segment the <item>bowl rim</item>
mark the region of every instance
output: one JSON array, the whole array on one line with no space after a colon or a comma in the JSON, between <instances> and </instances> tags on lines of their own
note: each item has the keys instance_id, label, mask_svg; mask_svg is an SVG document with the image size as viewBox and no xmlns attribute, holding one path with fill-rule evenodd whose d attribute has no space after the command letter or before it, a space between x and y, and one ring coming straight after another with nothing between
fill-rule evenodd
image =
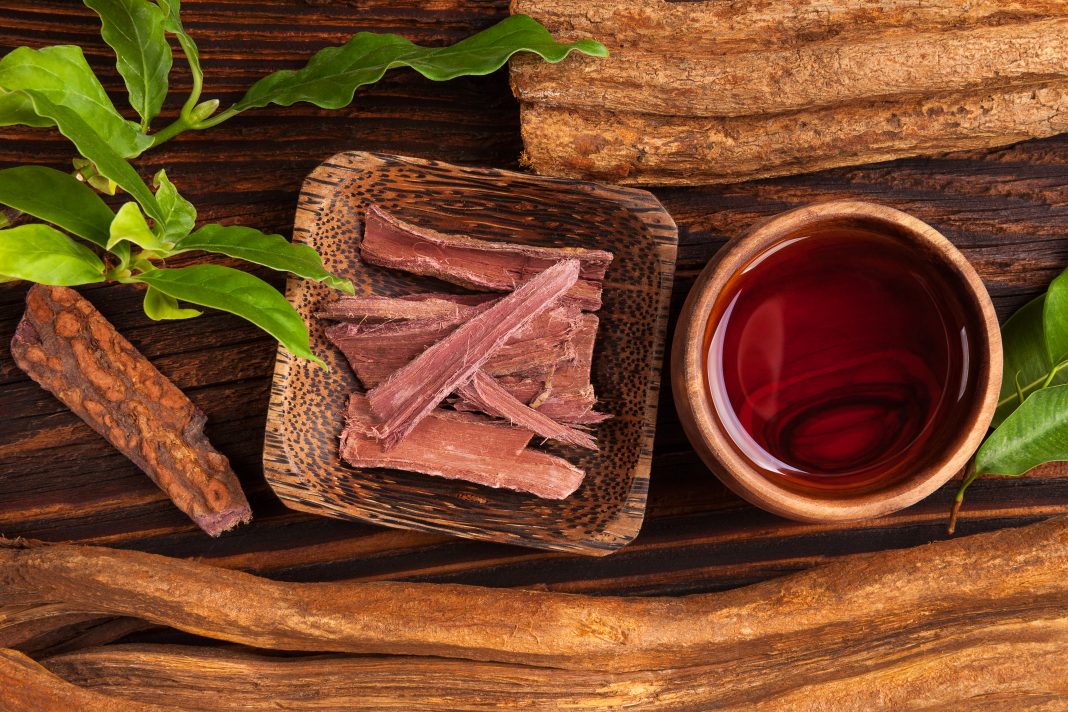
<instances>
[{"instance_id":1,"label":"bowl rim","mask_svg":"<svg viewBox=\"0 0 1068 712\"><path fill-rule=\"evenodd\" d=\"M1002 378L1002 349L998 320L988 292L972 266L956 247L932 226L900 210L866 201L834 200L793 209L756 224L748 232L729 241L707 264L687 297L672 344L672 389L684 431L704 462L732 491L755 505L785 517L802 521L845 521L882 516L914 504L929 495L962 471L986 434L998 403ZM896 232L925 247L964 280L966 308L975 310L979 327L977 349L980 359L976 399L967 417L962 419L961 431L944 454L928 466L881 489L850 496L836 495L832 498L787 489L762 475L738 451L720 427L707 393L703 352L707 323L719 295L730 279L756 255L787 235L819 222L858 220L892 226Z\"/></svg>"}]
</instances>

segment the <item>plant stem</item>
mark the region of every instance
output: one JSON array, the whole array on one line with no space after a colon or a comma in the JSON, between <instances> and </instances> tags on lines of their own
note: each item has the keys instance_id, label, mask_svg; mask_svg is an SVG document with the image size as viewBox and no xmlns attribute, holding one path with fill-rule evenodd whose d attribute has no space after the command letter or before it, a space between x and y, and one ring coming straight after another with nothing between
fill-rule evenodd
<instances>
[{"instance_id":1,"label":"plant stem","mask_svg":"<svg viewBox=\"0 0 1068 712\"><path fill-rule=\"evenodd\" d=\"M954 534L956 524L963 500L966 489L978 478L978 474L976 473L975 456L973 456L968 465L965 471L965 475L961 485L955 497L953 505L951 509L950 518L947 528L947 534L951 535Z\"/></svg>"},{"instance_id":2,"label":"plant stem","mask_svg":"<svg viewBox=\"0 0 1068 712\"><path fill-rule=\"evenodd\" d=\"M202 130L216 126L238 115L240 111L230 108L214 116L199 123L193 127L197 130Z\"/></svg>"},{"instance_id":3,"label":"plant stem","mask_svg":"<svg viewBox=\"0 0 1068 712\"><path fill-rule=\"evenodd\" d=\"M184 116L180 116L179 118L169 125L152 135L153 141L151 147L153 148L173 138L183 132L193 127L187 122Z\"/></svg>"},{"instance_id":4,"label":"plant stem","mask_svg":"<svg viewBox=\"0 0 1068 712\"><path fill-rule=\"evenodd\" d=\"M181 110L181 118L187 122L191 122L191 112L199 101L203 87L203 77L197 72L192 73L193 84L191 92Z\"/></svg>"}]
</instances>

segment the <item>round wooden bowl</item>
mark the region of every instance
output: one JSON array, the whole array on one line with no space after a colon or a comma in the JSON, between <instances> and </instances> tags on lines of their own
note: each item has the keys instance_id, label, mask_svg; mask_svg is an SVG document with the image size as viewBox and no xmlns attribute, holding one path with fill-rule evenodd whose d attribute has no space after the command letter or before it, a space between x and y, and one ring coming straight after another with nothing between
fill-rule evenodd
<instances>
[{"instance_id":1,"label":"round wooden bowl","mask_svg":"<svg viewBox=\"0 0 1068 712\"><path fill-rule=\"evenodd\" d=\"M856 201L834 201L791 210L754 227L748 234L732 240L709 262L689 294L675 332L671 360L672 385L675 403L686 435L704 462L730 489L753 504L790 519L813 522L852 520L882 516L920 501L961 471L987 432L996 407L1002 379L1002 348L997 318L985 287L967 260L944 236L927 224L903 212L880 205ZM820 225L873 230L899 237L941 261L962 279L965 307L973 310L978 328L976 351L979 355L976 395L967 411L959 413L959 434L940 456L917 466L917 470L878 489L853 494L801 492L774 482L752 466L734 446L721 428L709 395L704 354L707 325L717 298L735 273L768 246L791 234Z\"/></svg>"}]
</instances>

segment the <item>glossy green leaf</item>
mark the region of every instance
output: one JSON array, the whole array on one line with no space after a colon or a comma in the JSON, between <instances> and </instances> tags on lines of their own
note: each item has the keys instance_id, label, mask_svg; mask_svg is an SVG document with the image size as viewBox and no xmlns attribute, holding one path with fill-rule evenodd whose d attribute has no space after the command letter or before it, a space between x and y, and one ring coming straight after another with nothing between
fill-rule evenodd
<instances>
[{"instance_id":1,"label":"glossy green leaf","mask_svg":"<svg viewBox=\"0 0 1068 712\"><path fill-rule=\"evenodd\" d=\"M179 320L193 318L203 314L199 310L180 307L176 299L167 295L152 287L148 287L143 302L143 307L147 316L154 321L167 320Z\"/></svg>"},{"instance_id":2,"label":"glossy green leaf","mask_svg":"<svg viewBox=\"0 0 1068 712\"><path fill-rule=\"evenodd\" d=\"M139 206L133 202L129 202L122 205L111 223L109 230L109 237L106 247L110 250L120 243L124 241L140 246L144 249L167 254L171 244L163 241L150 229Z\"/></svg>"},{"instance_id":3,"label":"glossy green leaf","mask_svg":"<svg viewBox=\"0 0 1068 712\"><path fill-rule=\"evenodd\" d=\"M152 193L129 163L118 153L77 113L66 107L55 104L45 95L32 90L19 90L31 103L36 114L51 119L63 135L72 141L83 157L93 162L100 175L114 181L140 203L146 213L157 220L163 220L162 214Z\"/></svg>"},{"instance_id":4,"label":"glossy green leaf","mask_svg":"<svg viewBox=\"0 0 1068 712\"><path fill-rule=\"evenodd\" d=\"M461 76L489 74L504 65L511 56L519 52L533 52L549 62L559 62L573 50L596 56L607 56L607 50L600 43L590 40L565 43L557 42L541 24L526 15L512 15L494 26L448 47L423 48L395 34L359 33L343 46L326 48L317 52L303 69L276 72L256 82L233 108L238 111L274 104L286 106L299 102L308 102L324 108L333 109L348 105L359 87L376 82L391 68L410 67L429 79L442 81Z\"/></svg>"},{"instance_id":5,"label":"glossy green leaf","mask_svg":"<svg viewBox=\"0 0 1068 712\"><path fill-rule=\"evenodd\" d=\"M176 299L229 312L248 320L276 338L294 355L323 364L311 351L307 328L303 320L282 294L262 280L248 273L218 265L204 264L176 269L160 269L142 273L137 279Z\"/></svg>"},{"instance_id":6,"label":"glossy green leaf","mask_svg":"<svg viewBox=\"0 0 1068 712\"><path fill-rule=\"evenodd\" d=\"M1054 366L1049 357L1044 332L1044 311L1045 295L1041 295L1028 303L1009 318L1002 327L1003 354L1004 372L998 407L993 418L992 427L998 427L1022 402L1020 395L1027 396L1043 386ZM1068 368L1056 372L1048 385L1059 385L1068 383Z\"/></svg>"},{"instance_id":7,"label":"glossy green leaf","mask_svg":"<svg viewBox=\"0 0 1068 712\"><path fill-rule=\"evenodd\" d=\"M1051 363L1058 364L1068 359L1068 272L1064 272L1053 280L1047 291L1043 308L1043 332L1048 357Z\"/></svg>"},{"instance_id":8,"label":"glossy green leaf","mask_svg":"<svg viewBox=\"0 0 1068 712\"><path fill-rule=\"evenodd\" d=\"M179 241L174 248L174 253L197 250L223 254L277 270L289 272L307 279L323 283L352 295L354 290L350 281L334 277L325 269L318 253L308 245L290 242L280 235L263 233L252 228L237 226L207 225Z\"/></svg>"},{"instance_id":9,"label":"glossy green leaf","mask_svg":"<svg viewBox=\"0 0 1068 712\"><path fill-rule=\"evenodd\" d=\"M68 173L41 166L20 166L0 171L0 203L60 227L69 232L102 246L106 244L113 213L96 192Z\"/></svg>"},{"instance_id":10,"label":"glossy green leaf","mask_svg":"<svg viewBox=\"0 0 1068 712\"><path fill-rule=\"evenodd\" d=\"M99 15L102 25L101 33L104 40L115 51L117 68L127 87L130 103L142 118L141 128L146 130L150 123L159 113L168 92L168 77L172 64L172 53L164 32L165 15L159 6L147 0L83 0L84 4Z\"/></svg>"},{"instance_id":11,"label":"glossy green leaf","mask_svg":"<svg viewBox=\"0 0 1068 712\"><path fill-rule=\"evenodd\" d=\"M165 170L160 170L153 179L158 187L155 196L164 218L157 227L157 233L162 234L163 238L172 242L176 242L190 233L194 227L197 215L196 209L190 202L180 195L177 189L167 177Z\"/></svg>"},{"instance_id":12,"label":"glossy green leaf","mask_svg":"<svg viewBox=\"0 0 1068 712\"><path fill-rule=\"evenodd\" d=\"M1043 463L1068 459L1068 384L1046 388L1032 393L987 439L976 454L976 470L977 474L1020 475Z\"/></svg>"},{"instance_id":13,"label":"glossy green leaf","mask_svg":"<svg viewBox=\"0 0 1068 712\"><path fill-rule=\"evenodd\" d=\"M100 282L104 281L105 265L92 251L50 226L39 224L28 224L0 231L0 273L10 277L53 286L70 286Z\"/></svg>"},{"instance_id":14,"label":"glossy green leaf","mask_svg":"<svg viewBox=\"0 0 1068 712\"><path fill-rule=\"evenodd\" d=\"M34 127L51 127L55 124L51 119L37 115L32 103L26 95L20 92L9 92L0 87L0 126L9 126L18 125Z\"/></svg>"},{"instance_id":15,"label":"glossy green leaf","mask_svg":"<svg viewBox=\"0 0 1068 712\"><path fill-rule=\"evenodd\" d=\"M191 36L185 30L180 17L180 0L158 0L158 4L165 15L164 30L176 36L188 62L195 84L200 85L203 76L198 48Z\"/></svg>"},{"instance_id":16,"label":"glossy green leaf","mask_svg":"<svg viewBox=\"0 0 1068 712\"><path fill-rule=\"evenodd\" d=\"M86 61L80 48L75 46L52 46L38 50L22 47L12 51L0 60L0 89L7 93L30 91L75 114L121 157L136 156L151 144L151 138L144 135L136 124L125 120L118 112ZM30 106L23 100L7 98L1 104L8 110L0 119L2 124L23 123ZM34 108L33 113L41 119L28 125L41 126L43 118L55 123L57 118Z\"/></svg>"}]
</instances>

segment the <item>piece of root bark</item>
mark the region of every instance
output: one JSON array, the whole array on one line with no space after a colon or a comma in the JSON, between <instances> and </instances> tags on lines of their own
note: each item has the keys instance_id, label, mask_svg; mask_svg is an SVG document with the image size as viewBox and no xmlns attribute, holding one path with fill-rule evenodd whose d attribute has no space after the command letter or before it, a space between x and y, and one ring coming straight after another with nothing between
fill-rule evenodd
<instances>
[{"instance_id":1,"label":"piece of root bark","mask_svg":"<svg viewBox=\"0 0 1068 712\"><path fill-rule=\"evenodd\" d=\"M251 519L251 511L238 480L225 457L214 449L204 435L205 415L124 338L89 302L69 288L36 285L28 291L26 311L11 343L11 354L20 368L61 401L140 468L204 531L213 537Z\"/></svg>"},{"instance_id":2,"label":"piece of root bark","mask_svg":"<svg viewBox=\"0 0 1068 712\"><path fill-rule=\"evenodd\" d=\"M315 315L317 318L358 323L403 320L433 321L437 320L458 323L478 313L477 307L497 298L491 295L457 295L438 293L427 293L393 297L374 295L343 295L339 298L321 305Z\"/></svg>"},{"instance_id":3,"label":"piece of root bark","mask_svg":"<svg viewBox=\"0 0 1068 712\"><path fill-rule=\"evenodd\" d=\"M382 323L340 323L326 328L326 335L342 352L365 388L370 389L379 385L429 347L455 331L458 326L486 309L488 305L455 317L398 321ZM576 357L570 340L581 323L577 309L573 307L554 307L540 314L510 337L482 366L482 370L494 376L544 373Z\"/></svg>"},{"instance_id":4,"label":"piece of root bark","mask_svg":"<svg viewBox=\"0 0 1068 712\"><path fill-rule=\"evenodd\" d=\"M1033 21L1066 14L1065 0L895 0L891 2L872 2L868 0L790 0L778 3L651 2L647 0L606 0L578 5L572 0L511 0L511 12L531 15L547 27L561 41L595 37L612 50L638 47L665 57L677 56L681 49L690 54L713 55L795 47L828 40L844 44L874 35L912 35L949 28L962 29ZM563 69L586 59L575 56L559 66ZM604 61L593 57L590 62Z\"/></svg>"},{"instance_id":5,"label":"piece of root bark","mask_svg":"<svg viewBox=\"0 0 1068 712\"><path fill-rule=\"evenodd\" d=\"M671 54L667 60L658 50L646 51L640 43L632 48L609 47L612 59L566 62L556 66L525 58L511 63L513 89L522 102L565 107L586 113L614 109L636 114L696 117L758 116L875 101L953 93L1001 90L1064 79L1068 73L1068 15L1034 22L915 33L875 34L846 43L808 42L797 47L713 55L702 53Z\"/></svg>"},{"instance_id":6,"label":"piece of root bark","mask_svg":"<svg viewBox=\"0 0 1068 712\"><path fill-rule=\"evenodd\" d=\"M17 651L0 648L0 710L11 712L161 712L175 709L166 703L160 706L122 697L114 697L73 685L45 669L32 659Z\"/></svg>"},{"instance_id":7,"label":"piece of root bark","mask_svg":"<svg viewBox=\"0 0 1068 712\"><path fill-rule=\"evenodd\" d=\"M687 185L737 182L958 150L987 148L1068 132L1068 81L1029 87L845 105L784 114L721 118L667 117L608 111L585 111L534 104L522 105L523 160L539 173L576 178L590 178L634 185Z\"/></svg>"},{"instance_id":8,"label":"piece of root bark","mask_svg":"<svg viewBox=\"0 0 1068 712\"><path fill-rule=\"evenodd\" d=\"M105 644L152 626L136 618L125 618L88 613L71 612L59 603L31 606L0 607L0 648L10 648L34 656L64 652Z\"/></svg>"},{"instance_id":9,"label":"piece of root bark","mask_svg":"<svg viewBox=\"0 0 1068 712\"><path fill-rule=\"evenodd\" d=\"M603 597L444 584L396 583L298 583L276 582L195 562L130 551L0 539L0 599L13 603L52 601L80 610L135 616L190 632L257 647L294 650L441 656L563 668L622 672L762 662L781 671L797 649L833 665L836 650L857 656L856 674L863 673L865 655L902 656L953 631L980 632L994 624L1024 622L1041 631L1047 618L1063 621L1068 607L1068 518L1055 518L1041 523L903 549L849 557L811 570L731 591L682 597Z\"/></svg>"},{"instance_id":10,"label":"piece of root bark","mask_svg":"<svg viewBox=\"0 0 1068 712\"><path fill-rule=\"evenodd\" d=\"M725 664L623 673L560 670L519 665L407 656L347 656L269 657L246 651L175 645L117 645L44 659L43 666L70 682L101 693L185 709L216 712L219 699L226 699L228 710L412 710L615 709L860 712L951 709L1057 709L1047 705L1068 696L1068 676L1063 675L1063 648L1068 632L1068 619L1062 611L1049 611L1042 617L1019 622L1006 610L983 626L948 627L942 631L893 629L889 638L874 646L842 647L818 635L802 647L769 655L744 656Z\"/></svg>"},{"instance_id":11,"label":"piece of root bark","mask_svg":"<svg viewBox=\"0 0 1068 712\"><path fill-rule=\"evenodd\" d=\"M374 467L398 469L452 479L460 479L478 484L530 493L546 499L562 499L573 493L583 481L584 472L560 457L525 448L531 437L530 431L501 424L478 416L441 410L431 412L397 445L387 450L373 432L377 424L370 412L366 397L358 393L351 396L340 448L342 459L356 467Z\"/></svg>"},{"instance_id":12,"label":"piece of root bark","mask_svg":"<svg viewBox=\"0 0 1068 712\"><path fill-rule=\"evenodd\" d=\"M464 383L513 336L540 314L552 306L576 284L581 268L579 260L572 259L555 263L522 284L514 291L431 346L367 394L369 405L379 422L375 430L376 436L382 439L386 448L394 447L427 415L458 387Z\"/></svg>"},{"instance_id":13,"label":"piece of root bark","mask_svg":"<svg viewBox=\"0 0 1068 712\"><path fill-rule=\"evenodd\" d=\"M458 393L467 403L475 406L483 413L506 420L516 426L530 431L544 438L593 450L597 450L596 440L589 434L560 423L520 401L492 377L479 370L468 382L458 388Z\"/></svg>"},{"instance_id":14,"label":"piece of root bark","mask_svg":"<svg viewBox=\"0 0 1068 712\"><path fill-rule=\"evenodd\" d=\"M482 240L461 235L441 233L404 222L373 204L365 213L363 237L360 248L363 259L372 264L437 278L474 289L509 292L551 266L565 260L579 260L581 264L579 279L568 292L568 298L585 309L595 311L601 307L601 285L613 257L610 252L580 248L548 248Z\"/></svg>"}]
</instances>

